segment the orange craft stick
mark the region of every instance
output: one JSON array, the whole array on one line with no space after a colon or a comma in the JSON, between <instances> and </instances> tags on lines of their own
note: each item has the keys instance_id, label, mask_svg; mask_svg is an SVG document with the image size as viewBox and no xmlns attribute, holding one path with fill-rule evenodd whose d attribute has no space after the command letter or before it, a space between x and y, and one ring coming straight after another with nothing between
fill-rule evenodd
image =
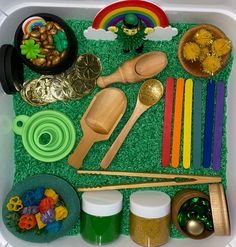
<instances>
[{"instance_id":1,"label":"orange craft stick","mask_svg":"<svg viewBox=\"0 0 236 247\"><path fill-rule=\"evenodd\" d=\"M179 164L180 144L181 133L182 117L183 96L184 94L184 79L182 78L178 78L176 86L175 103L174 122L173 134L172 151L172 166L175 168L177 168Z\"/></svg>"}]
</instances>

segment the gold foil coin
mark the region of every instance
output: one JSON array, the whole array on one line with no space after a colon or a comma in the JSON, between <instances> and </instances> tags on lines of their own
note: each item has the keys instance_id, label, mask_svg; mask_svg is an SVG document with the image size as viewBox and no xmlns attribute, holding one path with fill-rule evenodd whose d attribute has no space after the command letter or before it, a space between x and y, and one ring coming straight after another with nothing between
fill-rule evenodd
<instances>
[{"instance_id":1,"label":"gold foil coin","mask_svg":"<svg viewBox=\"0 0 236 247\"><path fill-rule=\"evenodd\" d=\"M87 80L92 80L96 79L100 76L102 69L100 59L93 54L89 53L85 53L85 54L80 55L77 60L75 67L77 71L78 76L82 79Z\"/></svg>"}]
</instances>

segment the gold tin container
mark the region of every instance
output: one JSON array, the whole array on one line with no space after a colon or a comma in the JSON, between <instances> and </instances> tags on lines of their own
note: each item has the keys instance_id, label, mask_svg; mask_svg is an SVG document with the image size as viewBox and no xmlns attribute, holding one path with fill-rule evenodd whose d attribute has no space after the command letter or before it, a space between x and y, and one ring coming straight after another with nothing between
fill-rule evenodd
<instances>
[{"instance_id":1,"label":"gold tin container","mask_svg":"<svg viewBox=\"0 0 236 247\"><path fill-rule=\"evenodd\" d=\"M160 246L168 242L169 238L170 226L170 211L171 201L170 197L166 194L162 192L156 191L140 191L132 194L130 198L130 236L133 241L142 246L149 247L153 247Z\"/></svg>"}]
</instances>

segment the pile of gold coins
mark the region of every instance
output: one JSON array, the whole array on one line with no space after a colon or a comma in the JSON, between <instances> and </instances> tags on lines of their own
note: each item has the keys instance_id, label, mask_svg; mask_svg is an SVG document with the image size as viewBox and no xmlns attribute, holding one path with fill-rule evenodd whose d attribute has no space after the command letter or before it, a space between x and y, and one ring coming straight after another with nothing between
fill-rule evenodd
<instances>
[{"instance_id":1,"label":"pile of gold coins","mask_svg":"<svg viewBox=\"0 0 236 247\"><path fill-rule=\"evenodd\" d=\"M69 100L75 100L79 99L88 94L95 88L97 79L100 75L102 70L101 62L95 55L88 53L79 56L74 66L62 73L57 75L43 75L39 78L24 82L23 88L20 92L23 100L30 104L34 106L39 106L54 102L58 100L62 101Z\"/></svg>"}]
</instances>

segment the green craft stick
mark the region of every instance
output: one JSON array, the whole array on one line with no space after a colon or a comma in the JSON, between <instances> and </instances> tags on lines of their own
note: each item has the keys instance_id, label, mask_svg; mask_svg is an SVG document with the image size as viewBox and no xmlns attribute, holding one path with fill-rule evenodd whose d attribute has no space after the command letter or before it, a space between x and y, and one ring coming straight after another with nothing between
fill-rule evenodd
<instances>
[{"instance_id":1,"label":"green craft stick","mask_svg":"<svg viewBox=\"0 0 236 247\"><path fill-rule=\"evenodd\" d=\"M201 121L202 101L202 83L199 81L195 81L194 83L194 87L193 106L193 146L192 150L193 158L193 168L197 168L196 169L201 167Z\"/></svg>"}]
</instances>

